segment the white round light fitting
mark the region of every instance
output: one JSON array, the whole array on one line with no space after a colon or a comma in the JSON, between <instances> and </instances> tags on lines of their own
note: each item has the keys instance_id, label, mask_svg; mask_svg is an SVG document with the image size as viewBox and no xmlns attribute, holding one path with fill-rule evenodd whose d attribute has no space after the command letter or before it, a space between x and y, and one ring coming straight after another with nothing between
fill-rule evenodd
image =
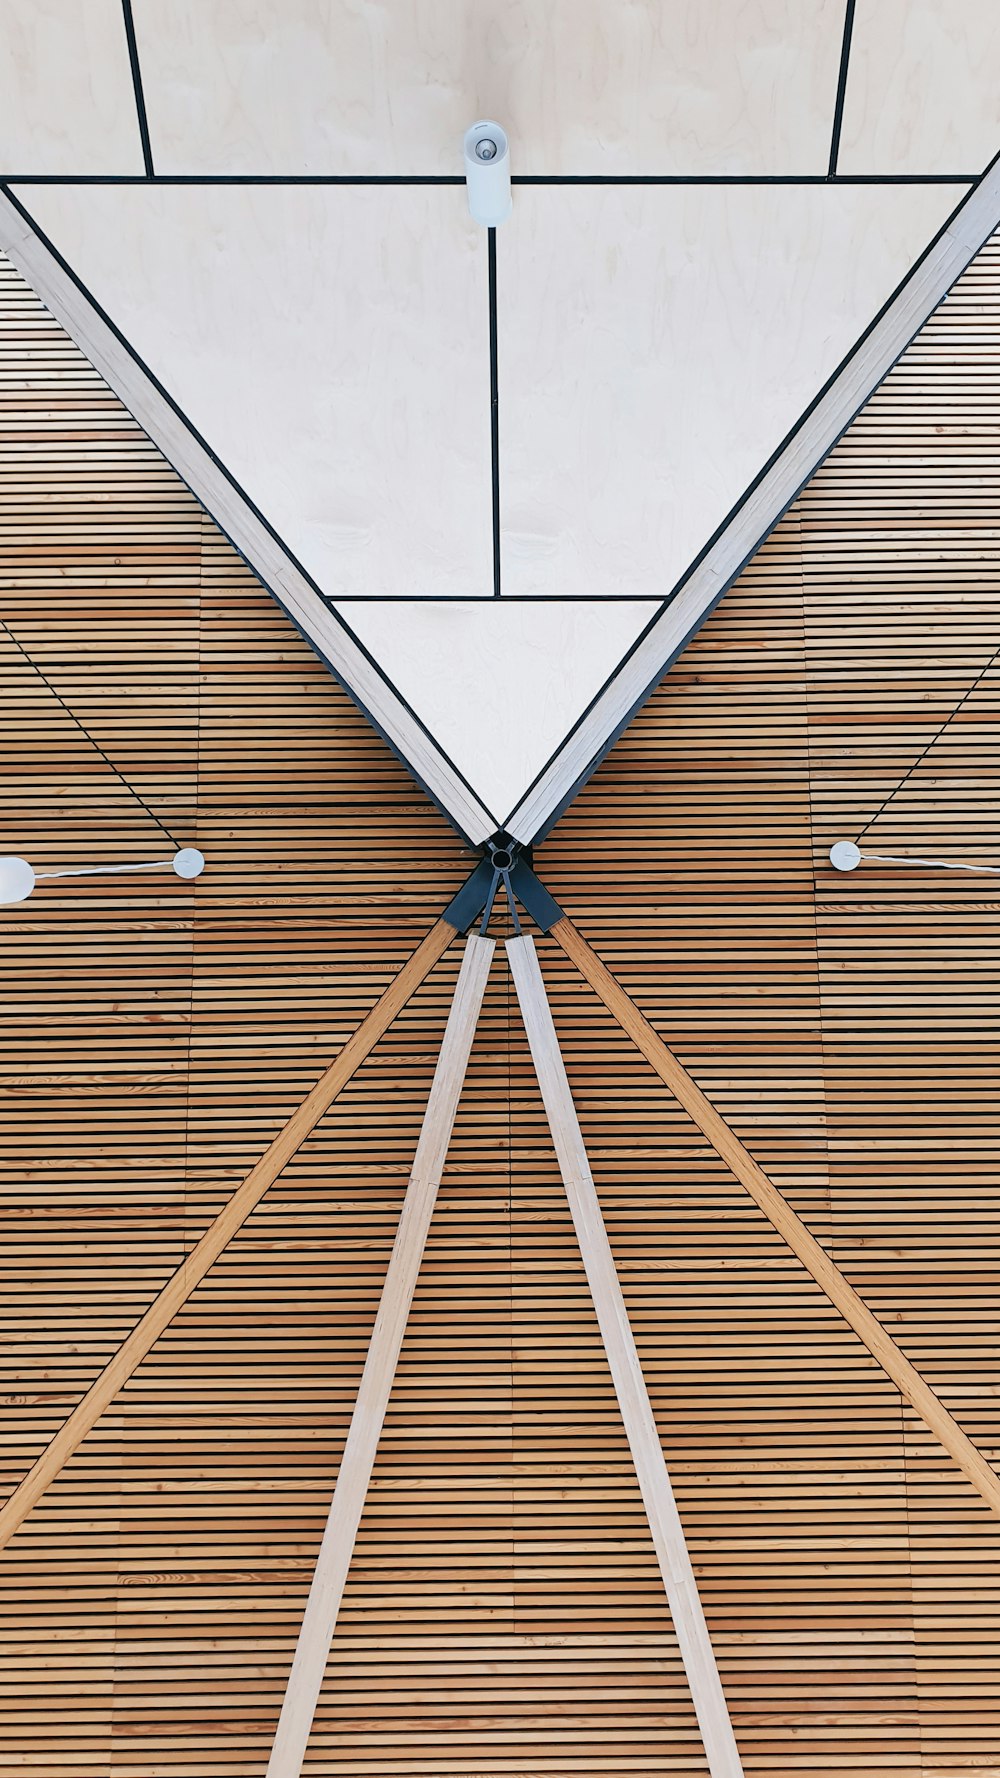
<instances>
[{"instance_id":1,"label":"white round light fitting","mask_svg":"<svg viewBox=\"0 0 1000 1778\"><path fill-rule=\"evenodd\" d=\"M26 860L17 856L0 856L0 905L14 904L26 900L31 894L35 886L36 878L34 870Z\"/></svg>"},{"instance_id":2,"label":"white round light fitting","mask_svg":"<svg viewBox=\"0 0 1000 1778\"><path fill-rule=\"evenodd\" d=\"M172 861L173 871L181 878L187 880L197 878L205 868L205 858L201 851L195 848L185 848L178 851Z\"/></svg>"},{"instance_id":3,"label":"white round light fitting","mask_svg":"<svg viewBox=\"0 0 1000 1778\"><path fill-rule=\"evenodd\" d=\"M851 842L843 841L835 843L831 848L829 856L831 864L839 871L852 871L856 869L861 860L861 852L857 845Z\"/></svg>"}]
</instances>

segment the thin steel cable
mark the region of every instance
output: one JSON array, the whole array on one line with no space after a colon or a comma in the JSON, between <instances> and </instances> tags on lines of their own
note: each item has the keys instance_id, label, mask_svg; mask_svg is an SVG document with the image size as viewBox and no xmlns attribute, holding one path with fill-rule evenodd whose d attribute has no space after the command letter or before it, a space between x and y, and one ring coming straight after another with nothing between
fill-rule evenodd
<instances>
[{"instance_id":1,"label":"thin steel cable","mask_svg":"<svg viewBox=\"0 0 1000 1778\"><path fill-rule=\"evenodd\" d=\"M130 783L49 680L4 619L0 618L0 625L28 665L36 674L59 705L125 788L140 805L175 848L179 848L179 842L135 788Z\"/></svg>"},{"instance_id":2,"label":"thin steel cable","mask_svg":"<svg viewBox=\"0 0 1000 1778\"><path fill-rule=\"evenodd\" d=\"M855 842L858 846L910 778L977 688L1000 654L999 644L960 700L912 763L906 772L861 831Z\"/></svg>"}]
</instances>

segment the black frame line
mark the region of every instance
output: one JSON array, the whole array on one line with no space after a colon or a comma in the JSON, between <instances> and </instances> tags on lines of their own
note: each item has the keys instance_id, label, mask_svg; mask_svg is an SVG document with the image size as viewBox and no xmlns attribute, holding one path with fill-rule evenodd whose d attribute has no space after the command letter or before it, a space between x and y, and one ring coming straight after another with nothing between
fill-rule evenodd
<instances>
[{"instance_id":1,"label":"black frame line","mask_svg":"<svg viewBox=\"0 0 1000 1778\"><path fill-rule=\"evenodd\" d=\"M995 663L1000 652L999 643L951 711L940 724L900 778L859 833L855 842L858 847L912 777L950 726L953 720L958 717Z\"/></svg>"},{"instance_id":2,"label":"black frame line","mask_svg":"<svg viewBox=\"0 0 1000 1778\"><path fill-rule=\"evenodd\" d=\"M501 597L500 479L497 288L496 228L491 226L488 230L489 345L490 371L491 445L492 521L494 598Z\"/></svg>"},{"instance_id":3,"label":"black frame line","mask_svg":"<svg viewBox=\"0 0 1000 1778\"><path fill-rule=\"evenodd\" d=\"M882 173L758 175L638 174L512 174L512 186L668 186L690 187L737 186L917 185L975 185L982 176L981 172L946 173ZM117 185L290 187L297 186L442 186L460 187L467 183L463 175L369 174L88 174L52 173L40 174L8 172L0 174L0 185Z\"/></svg>"},{"instance_id":4,"label":"black frame line","mask_svg":"<svg viewBox=\"0 0 1000 1778\"><path fill-rule=\"evenodd\" d=\"M197 428L21 202L9 187L0 181L0 190L50 253L67 276L195 440L332 617L384 683L481 810L497 828L501 824L473 786L346 621L333 608L315 580ZM451 813L427 785L326 655L314 638L308 635L282 598L247 556L172 462L171 468L256 578L263 585L357 708L362 712L416 782L466 843L472 843ZM142 421L133 416L143 430Z\"/></svg>"},{"instance_id":5,"label":"black frame line","mask_svg":"<svg viewBox=\"0 0 1000 1778\"><path fill-rule=\"evenodd\" d=\"M564 750L584 721L617 678L646 635L661 618L767 474L926 259L930 255L983 180L1000 162L1000 151L978 177L971 191L959 201L833 372L819 390L661 604L653 618L607 678L516 804L504 817L505 829ZM892 362L850 416L820 458L790 494L780 512L726 580L721 589L608 738L599 747L553 815L547 818L529 844L539 844L578 792L591 777L630 722L772 532L926 324L929 314L903 343ZM945 290L931 314L936 312L948 295Z\"/></svg>"},{"instance_id":6,"label":"black frame line","mask_svg":"<svg viewBox=\"0 0 1000 1778\"><path fill-rule=\"evenodd\" d=\"M131 0L122 0L123 16L131 70L139 133L145 170L145 181L152 180L155 176L136 35Z\"/></svg>"},{"instance_id":7,"label":"black frame line","mask_svg":"<svg viewBox=\"0 0 1000 1778\"><path fill-rule=\"evenodd\" d=\"M837 176L843 116L846 95L855 12L856 0L846 0L844 28L839 72L831 136L831 143L828 171L830 179Z\"/></svg>"},{"instance_id":8,"label":"black frame line","mask_svg":"<svg viewBox=\"0 0 1000 1778\"><path fill-rule=\"evenodd\" d=\"M0 616L0 626L31 671L35 674L55 701L120 783L151 819L170 843L179 850L180 843L166 824L129 780L51 681L25 645L10 627L6 619Z\"/></svg>"}]
</instances>

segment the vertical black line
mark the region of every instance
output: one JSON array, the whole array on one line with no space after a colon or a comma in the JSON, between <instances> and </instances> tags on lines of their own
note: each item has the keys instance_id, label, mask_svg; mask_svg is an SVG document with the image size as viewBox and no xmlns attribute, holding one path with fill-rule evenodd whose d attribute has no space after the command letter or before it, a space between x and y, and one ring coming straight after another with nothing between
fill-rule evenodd
<instances>
[{"instance_id":1,"label":"vertical black line","mask_svg":"<svg viewBox=\"0 0 1000 1778\"><path fill-rule=\"evenodd\" d=\"M488 231L489 327L490 355L492 486L493 558L494 574L494 597L501 597L500 516L498 393L497 290L496 253L496 229L491 227Z\"/></svg>"},{"instance_id":2,"label":"vertical black line","mask_svg":"<svg viewBox=\"0 0 1000 1778\"><path fill-rule=\"evenodd\" d=\"M828 176L832 177L837 174L841 132L849 65L856 0L846 0L845 18L839 75L834 114L828 172Z\"/></svg>"},{"instance_id":3,"label":"vertical black line","mask_svg":"<svg viewBox=\"0 0 1000 1778\"><path fill-rule=\"evenodd\" d=\"M125 29L132 75L137 117L146 177L153 178L154 171L149 134L131 0L122 0Z\"/></svg>"}]
</instances>

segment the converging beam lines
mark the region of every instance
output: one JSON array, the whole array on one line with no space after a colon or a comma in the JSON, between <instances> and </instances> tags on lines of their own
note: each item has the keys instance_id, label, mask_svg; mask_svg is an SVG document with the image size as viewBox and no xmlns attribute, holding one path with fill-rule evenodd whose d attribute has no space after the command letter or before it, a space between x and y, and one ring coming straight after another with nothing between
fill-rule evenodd
<instances>
[{"instance_id":1,"label":"converging beam lines","mask_svg":"<svg viewBox=\"0 0 1000 1778\"><path fill-rule=\"evenodd\" d=\"M268 1190L443 955L457 932L444 915L431 929L338 1055L155 1299L7 1501L0 1514L0 1550L6 1544L158 1340Z\"/></svg>"},{"instance_id":2,"label":"converging beam lines","mask_svg":"<svg viewBox=\"0 0 1000 1778\"><path fill-rule=\"evenodd\" d=\"M640 1488L712 1778L741 1778L743 1770L681 1523L571 1093L532 937L509 938L506 947L518 1000L602 1338Z\"/></svg>"},{"instance_id":3,"label":"converging beam lines","mask_svg":"<svg viewBox=\"0 0 1000 1778\"><path fill-rule=\"evenodd\" d=\"M468 939L434 1077L384 1285L268 1765L266 1778L299 1778L310 1734L421 1264L495 948L494 940L475 935Z\"/></svg>"},{"instance_id":4,"label":"converging beam lines","mask_svg":"<svg viewBox=\"0 0 1000 1778\"><path fill-rule=\"evenodd\" d=\"M905 1398L933 1432L989 1506L1000 1514L1000 1478L816 1239L657 1033L571 921L564 916L550 928L553 936L746 1190Z\"/></svg>"}]
</instances>

